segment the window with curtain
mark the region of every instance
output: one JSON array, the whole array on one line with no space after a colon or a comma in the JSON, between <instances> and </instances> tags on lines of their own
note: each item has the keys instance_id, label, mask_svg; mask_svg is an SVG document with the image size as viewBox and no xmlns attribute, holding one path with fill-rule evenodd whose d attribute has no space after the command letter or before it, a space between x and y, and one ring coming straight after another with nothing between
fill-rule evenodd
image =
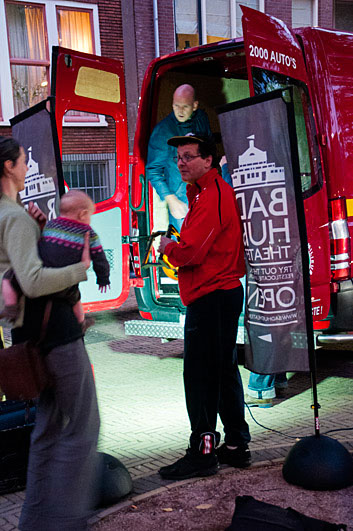
<instances>
[{"instance_id":1,"label":"window with curtain","mask_svg":"<svg viewBox=\"0 0 353 531\"><path fill-rule=\"evenodd\" d=\"M233 37L235 32L237 38L242 36L242 25L241 23L242 13L240 5L244 5L255 9L259 9L259 0L205 0L205 3L198 0L175 0L175 12L177 43L177 50L199 45L199 36L200 34L198 10L205 6L205 13L202 12L203 18L206 22L207 43L215 42Z\"/></svg>"},{"instance_id":2,"label":"window with curtain","mask_svg":"<svg viewBox=\"0 0 353 531\"><path fill-rule=\"evenodd\" d=\"M257 10L259 10L259 0L236 0L236 37L241 37L243 34L242 23L241 18L242 20L242 12L240 6L241 5L243 5L251 8Z\"/></svg>"},{"instance_id":3,"label":"window with curtain","mask_svg":"<svg viewBox=\"0 0 353 531\"><path fill-rule=\"evenodd\" d=\"M313 26L313 0L292 0L292 28L301 27L307 27Z\"/></svg>"},{"instance_id":4,"label":"window with curtain","mask_svg":"<svg viewBox=\"0 0 353 531\"><path fill-rule=\"evenodd\" d=\"M206 20L207 42L209 43L231 38L231 25L230 4L230 0L207 0L206 5Z\"/></svg>"},{"instance_id":5,"label":"window with curtain","mask_svg":"<svg viewBox=\"0 0 353 531\"><path fill-rule=\"evenodd\" d=\"M77 10L67 8L57 7L58 40L60 46L87 53L95 53L93 41L93 32L92 15L91 11Z\"/></svg>"},{"instance_id":6,"label":"window with curtain","mask_svg":"<svg viewBox=\"0 0 353 531\"><path fill-rule=\"evenodd\" d=\"M335 0L335 29L342 31L353 32L353 1L349 0Z\"/></svg>"},{"instance_id":7,"label":"window with curtain","mask_svg":"<svg viewBox=\"0 0 353 531\"><path fill-rule=\"evenodd\" d=\"M197 0L175 0L175 14L176 34L177 50L179 50L199 45L198 11L198 4Z\"/></svg>"},{"instance_id":8,"label":"window with curtain","mask_svg":"<svg viewBox=\"0 0 353 531\"><path fill-rule=\"evenodd\" d=\"M94 46L93 32L92 13L90 10L77 10L69 8L57 7L57 14L58 41L60 46L82 52L89 53L95 53ZM99 116L91 113L87 113L79 111L71 110L65 116L64 123L91 122L99 122Z\"/></svg>"},{"instance_id":9,"label":"window with curtain","mask_svg":"<svg viewBox=\"0 0 353 531\"><path fill-rule=\"evenodd\" d=\"M8 34L12 86L15 115L47 97L49 86L49 59L46 35L44 6L33 4L20 4L7 1L5 5Z\"/></svg>"}]
</instances>

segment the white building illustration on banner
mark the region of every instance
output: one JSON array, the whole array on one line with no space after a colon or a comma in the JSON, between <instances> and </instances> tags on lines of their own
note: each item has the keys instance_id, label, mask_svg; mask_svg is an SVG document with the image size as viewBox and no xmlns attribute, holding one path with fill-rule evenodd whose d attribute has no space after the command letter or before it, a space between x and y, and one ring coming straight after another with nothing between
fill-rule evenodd
<instances>
[{"instance_id":1,"label":"white building illustration on banner","mask_svg":"<svg viewBox=\"0 0 353 531\"><path fill-rule=\"evenodd\" d=\"M55 196L56 192L54 180L52 177L48 177L39 173L39 164L32 159L32 147L28 147L28 161L27 163L28 169L25 180L25 189L20 194L21 200L26 203L31 200L36 200L41 198Z\"/></svg>"},{"instance_id":2,"label":"white building illustration on banner","mask_svg":"<svg viewBox=\"0 0 353 531\"><path fill-rule=\"evenodd\" d=\"M249 147L243 154L238 156L238 163L239 167L232 172L232 180L234 189L237 189L254 185L276 183L285 181L284 167L275 167L275 163L267 163L267 152L259 149L255 147L255 134L247 137L249 141Z\"/></svg>"}]
</instances>

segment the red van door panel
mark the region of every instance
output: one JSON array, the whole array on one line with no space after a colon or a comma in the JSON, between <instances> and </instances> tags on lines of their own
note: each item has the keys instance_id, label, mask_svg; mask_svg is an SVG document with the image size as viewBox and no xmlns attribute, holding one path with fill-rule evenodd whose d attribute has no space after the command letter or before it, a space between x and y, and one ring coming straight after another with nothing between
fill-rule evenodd
<instances>
[{"instance_id":1,"label":"red van door panel","mask_svg":"<svg viewBox=\"0 0 353 531\"><path fill-rule=\"evenodd\" d=\"M297 87L297 92L309 96L302 98L302 111L300 116L304 133L298 140L299 150L299 159L304 152L311 161L300 161L304 171L301 170L302 184L309 250L310 264L311 296L314 321L324 319L328 314L330 306L330 245L328 221L328 203L325 179L322 174L320 149L317 143L317 132L309 98L311 96L303 54L299 43L294 34L282 21L246 7L242 6L243 16L242 21L243 25L244 41L251 95L258 94L262 91L268 92L286 84L292 84ZM279 84L271 87L271 83L258 83L258 79L260 71L265 71L268 78L275 78L278 73ZM303 136L305 136L305 146L303 146ZM309 181L309 185L305 184L305 179ZM298 122L296 124L298 137Z\"/></svg>"},{"instance_id":2,"label":"red van door panel","mask_svg":"<svg viewBox=\"0 0 353 531\"><path fill-rule=\"evenodd\" d=\"M88 270L88 281L81 284L82 299L86 311L97 311L119 307L127 298L129 291L129 246L127 238L129 234L128 176L129 172L126 102L123 67L120 61L70 50L54 46L53 56L52 94L55 98L55 114L61 152L64 148L67 173L75 172L75 178L67 185L85 190L94 199L96 211L92 218L91 224L94 230L98 233L110 265L110 288L104 293L99 292L93 270Z\"/></svg>"}]
</instances>

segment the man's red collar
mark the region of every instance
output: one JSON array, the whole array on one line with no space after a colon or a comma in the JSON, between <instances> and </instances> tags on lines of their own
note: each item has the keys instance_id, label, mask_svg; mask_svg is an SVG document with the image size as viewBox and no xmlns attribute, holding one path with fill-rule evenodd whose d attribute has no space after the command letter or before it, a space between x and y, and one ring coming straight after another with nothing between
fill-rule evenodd
<instances>
[{"instance_id":1,"label":"man's red collar","mask_svg":"<svg viewBox=\"0 0 353 531\"><path fill-rule=\"evenodd\" d=\"M212 168L201 177L193 184L188 184L187 187L187 196L189 200L191 200L199 193L200 193L203 188L207 187L207 185L211 183L214 179L215 178L219 176L218 172L216 168Z\"/></svg>"}]
</instances>

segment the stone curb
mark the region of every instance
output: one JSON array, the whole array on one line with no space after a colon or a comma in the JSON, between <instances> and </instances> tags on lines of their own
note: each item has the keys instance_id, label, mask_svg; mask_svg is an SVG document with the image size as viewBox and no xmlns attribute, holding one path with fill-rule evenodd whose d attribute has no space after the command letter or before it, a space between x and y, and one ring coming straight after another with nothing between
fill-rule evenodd
<instances>
[{"instance_id":1,"label":"stone curb","mask_svg":"<svg viewBox=\"0 0 353 531\"><path fill-rule=\"evenodd\" d=\"M89 521L89 525L93 525L110 515L114 514L120 510L132 505L135 503L140 502L151 497L168 491L174 488L194 483L203 479L207 479L209 478L196 477L175 482L132 497L116 504L106 509L104 509L92 517ZM283 462L285 458L276 458L278 459L259 461L254 463L248 468L238 470L248 470L252 468L257 468L277 465ZM232 467L226 467L219 470L218 474L221 475L229 473L235 469Z\"/></svg>"},{"instance_id":2,"label":"stone curb","mask_svg":"<svg viewBox=\"0 0 353 531\"><path fill-rule=\"evenodd\" d=\"M89 525L93 525L124 508L135 504L134 503L142 501L156 495L161 494L177 487L194 483L203 479L207 479L209 478L196 477L175 482L132 497L116 504L106 509L104 509L92 517L89 521ZM274 466L282 464L285 460L285 457L280 457L269 460L257 461L251 464L249 468L238 470L249 470L252 468L259 468L267 466ZM219 470L218 474L221 475L229 473L235 469L232 467L226 467ZM349 453L353 454L353 450L349 450Z\"/></svg>"}]
</instances>

